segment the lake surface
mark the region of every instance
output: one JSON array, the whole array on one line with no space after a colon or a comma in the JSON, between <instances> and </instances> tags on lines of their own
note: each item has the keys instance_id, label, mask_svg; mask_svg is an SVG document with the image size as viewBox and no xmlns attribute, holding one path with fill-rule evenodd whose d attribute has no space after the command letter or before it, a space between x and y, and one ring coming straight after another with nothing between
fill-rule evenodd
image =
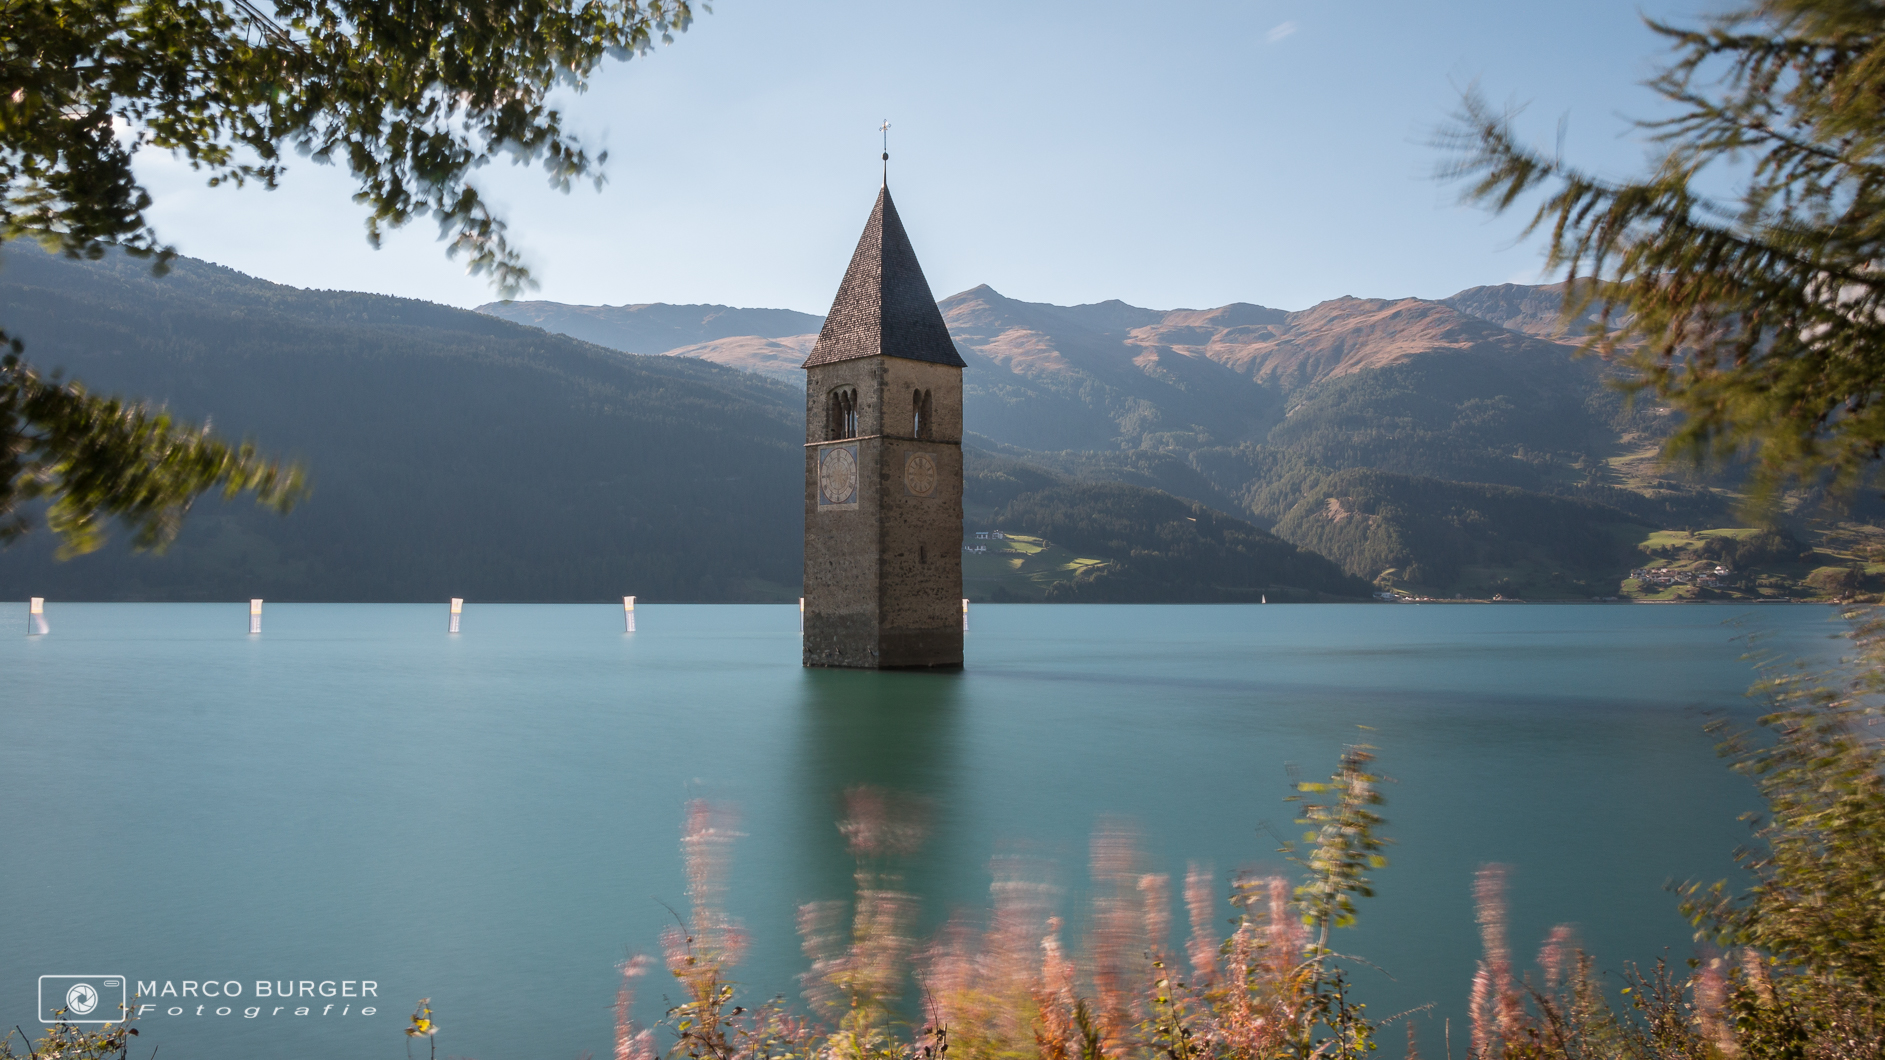
<instances>
[{"instance_id":1,"label":"lake surface","mask_svg":"<svg viewBox=\"0 0 1885 1060\"><path fill-rule=\"evenodd\" d=\"M1391 862L1338 947L1381 966L1355 973L1359 996L1377 1016L1436 1002L1417 1027L1431 1056L1450 1017L1457 1035L1478 947L1469 894L1473 869L1489 860L1512 864L1513 948L1527 959L1552 923L1573 921L1603 968L1691 952L1666 881L1727 876L1752 791L1714 756L1707 712L1751 718L1749 649L1824 662L1838 656L1834 613L1824 607L1516 606L977 606L960 675L803 671L792 606L641 606L633 636L613 606L467 605L461 634L449 637L442 605L268 605L261 637L246 636L247 606L54 603L48 636L26 636L23 604L0 637L0 917L0 1021L33 1029L39 976L120 974L134 981L242 983L230 1016L200 996L144 1017L140 1042L168 1060L403 1055L402 1027L417 998L433 999L441 1055L506 1058L608 1055L616 964L632 951L657 952L659 931L686 899L677 839L686 800L704 796L740 807L730 904L754 937L741 977L756 997L798 992L797 904L849 895L851 866L833 823L844 788L869 782L927 799L930 837L911 870L931 925L955 908L984 906L991 855L1020 848L1056 859L1077 938L1088 835L1106 817L1136 822L1153 868L1181 879L1188 861L1280 867L1270 828L1291 836L1288 767L1326 776L1345 742L1375 744L1387 786ZM253 997L255 981L376 982L378 1000L323 998L302 1018ZM641 1015L655 1015L665 981L645 987Z\"/></svg>"}]
</instances>

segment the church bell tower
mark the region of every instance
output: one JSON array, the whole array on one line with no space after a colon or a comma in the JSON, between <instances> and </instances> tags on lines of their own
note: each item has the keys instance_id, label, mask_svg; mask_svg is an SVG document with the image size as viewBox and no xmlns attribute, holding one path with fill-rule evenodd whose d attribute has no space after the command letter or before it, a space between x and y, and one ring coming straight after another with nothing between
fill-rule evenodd
<instances>
[{"instance_id":1,"label":"church bell tower","mask_svg":"<svg viewBox=\"0 0 1885 1060\"><path fill-rule=\"evenodd\" d=\"M807 371L803 665L866 668L959 668L963 661L961 596L962 484L962 359L957 353L893 204L885 182L812 352L802 367Z\"/></svg>"}]
</instances>

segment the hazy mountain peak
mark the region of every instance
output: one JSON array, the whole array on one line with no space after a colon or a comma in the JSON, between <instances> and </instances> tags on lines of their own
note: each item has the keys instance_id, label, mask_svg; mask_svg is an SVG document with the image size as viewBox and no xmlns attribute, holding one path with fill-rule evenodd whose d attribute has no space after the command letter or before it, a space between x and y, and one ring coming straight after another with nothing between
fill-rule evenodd
<instances>
[{"instance_id":1,"label":"hazy mountain peak","mask_svg":"<svg viewBox=\"0 0 1885 1060\"><path fill-rule=\"evenodd\" d=\"M1440 301L1463 313L1515 331L1554 341L1576 343L1584 338L1584 325L1597 319L1598 312L1588 313L1576 323L1568 323L1563 317L1563 301L1567 284L1561 283L1539 286L1511 283L1471 287Z\"/></svg>"},{"instance_id":2,"label":"hazy mountain peak","mask_svg":"<svg viewBox=\"0 0 1885 1060\"><path fill-rule=\"evenodd\" d=\"M655 354L732 337L786 338L819 331L823 317L786 309L752 309L713 304L676 305L664 303L588 306L542 301L504 301L478 306L476 312L566 335L625 352Z\"/></svg>"},{"instance_id":3,"label":"hazy mountain peak","mask_svg":"<svg viewBox=\"0 0 1885 1060\"><path fill-rule=\"evenodd\" d=\"M1061 308L1066 318L1095 330L1111 332L1123 332L1157 323L1168 315L1167 311L1137 307L1118 299L1111 299L1103 301Z\"/></svg>"},{"instance_id":4,"label":"hazy mountain peak","mask_svg":"<svg viewBox=\"0 0 1885 1060\"><path fill-rule=\"evenodd\" d=\"M1200 326L1223 328L1258 325L1286 324L1290 314L1285 311L1249 303L1237 302L1213 309L1203 310L1178 309L1165 313L1159 323L1169 326Z\"/></svg>"},{"instance_id":5,"label":"hazy mountain peak","mask_svg":"<svg viewBox=\"0 0 1885 1060\"><path fill-rule=\"evenodd\" d=\"M941 300L939 306L953 331L959 325L983 325L1000 320L1011 326L1023 326L1038 330L1057 330L1071 326L1085 331L1121 337L1134 328L1157 323L1166 315L1165 311L1136 307L1117 299L1071 306L1023 301L1003 295L988 285L983 284Z\"/></svg>"}]
</instances>

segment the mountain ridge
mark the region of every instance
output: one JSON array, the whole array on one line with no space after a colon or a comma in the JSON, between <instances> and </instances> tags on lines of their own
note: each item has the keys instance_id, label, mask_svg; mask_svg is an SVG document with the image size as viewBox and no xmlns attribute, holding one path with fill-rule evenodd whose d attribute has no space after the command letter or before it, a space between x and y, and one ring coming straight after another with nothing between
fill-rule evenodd
<instances>
[{"instance_id":1,"label":"mountain ridge","mask_svg":"<svg viewBox=\"0 0 1885 1060\"><path fill-rule=\"evenodd\" d=\"M1507 283L1469 288L1440 299L1337 297L1294 312L1241 301L1204 309L1152 309L1114 299L1068 306L1011 298L984 283L938 300L938 305L965 329L991 323L990 305L1003 310L1003 332L1055 323L1143 348L1167 347L1197 352L1258 378L1286 377L1295 386L1385 363L1420 350L1463 347L1492 337L1469 320L1555 343L1578 341L1560 317L1563 284L1525 285ZM793 310L737 307L719 304L638 303L592 306L537 300L487 302L472 310L633 353L706 357L715 342L752 339L793 340L818 333L823 317ZM1320 358L1322 371L1298 372L1303 353ZM1366 321L1349 321L1357 307L1365 307ZM1369 353L1358 361L1349 356L1359 349Z\"/></svg>"}]
</instances>

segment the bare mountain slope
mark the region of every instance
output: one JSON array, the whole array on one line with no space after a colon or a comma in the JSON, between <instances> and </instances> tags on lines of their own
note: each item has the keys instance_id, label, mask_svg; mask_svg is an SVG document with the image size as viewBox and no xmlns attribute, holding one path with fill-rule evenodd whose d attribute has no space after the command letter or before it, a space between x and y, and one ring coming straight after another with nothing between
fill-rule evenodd
<instances>
[{"instance_id":1,"label":"bare mountain slope","mask_svg":"<svg viewBox=\"0 0 1885 1060\"><path fill-rule=\"evenodd\" d=\"M801 366L819 336L815 331L805 334L773 338L751 335L728 337L665 351L666 355L695 358L753 372L799 386L803 386L804 376Z\"/></svg>"},{"instance_id":2,"label":"bare mountain slope","mask_svg":"<svg viewBox=\"0 0 1885 1060\"><path fill-rule=\"evenodd\" d=\"M1471 349L1489 345L1521 355L1525 340L1500 327L1466 315L1440 303L1415 299L1390 300L1344 297L1290 314L1279 324L1221 328L1197 349L1208 357L1255 380L1293 391L1331 378L1396 364L1424 354ZM1133 340L1143 346L1185 338L1166 328L1135 331Z\"/></svg>"},{"instance_id":3,"label":"bare mountain slope","mask_svg":"<svg viewBox=\"0 0 1885 1060\"><path fill-rule=\"evenodd\" d=\"M1119 303L1069 307L1020 302L983 285L940 302L956 339L1016 374L1036 376L1068 371L1103 377L1125 371L1128 364L1148 374L1173 365L1176 358L1208 360L1253 381L1292 391L1330 378L1399 363L1422 354L1492 346L1516 355L1561 360L1563 350L1527 345L1526 333L1445 302L1409 298L1396 300L1343 297L1294 313L1240 302L1210 310L1141 310ZM1537 296L1531 302L1556 304L1551 296ZM1089 311L1108 306L1106 314Z\"/></svg>"},{"instance_id":4,"label":"bare mountain slope","mask_svg":"<svg viewBox=\"0 0 1885 1060\"><path fill-rule=\"evenodd\" d=\"M1580 405L1599 374L1595 368L1572 364L1569 349L1432 300L1340 298L1294 313L1243 303L1206 310L1143 310L1117 303L1063 308L1009 299L985 285L942 300L945 319L974 367L966 383L983 401L971 404L971 428L994 439L1035 449L1189 447L1261 441L1281 426L1286 410L1310 406L1339 379L1426 361L1423 375L1462 375L1445 389L1462 401L1493 400L1512 390L1553 390L1550 406ZM1478 393L1496 382L1499 392Z\"/></svg>"},{"instance_id":5,"label":"bare mountain slope","mask_svg":"<svg viewBox=\"0 0 1885 1060\"><path fill-rule=\"evenodd\" d=\"M1170 315L1111 302L1070 308L1013 300L984 285L943 299L939 304L952 335L970 366L966 380L968 428L1008 443L1039 449L1136 447L1148 436L1183 435L1193 444L1210 439L1232 441L1257 436L1281 414L1278 402L1249 379L1195 351L1141 346L1128 341L1133 329Z\"/></svg>"}]
</instances>

